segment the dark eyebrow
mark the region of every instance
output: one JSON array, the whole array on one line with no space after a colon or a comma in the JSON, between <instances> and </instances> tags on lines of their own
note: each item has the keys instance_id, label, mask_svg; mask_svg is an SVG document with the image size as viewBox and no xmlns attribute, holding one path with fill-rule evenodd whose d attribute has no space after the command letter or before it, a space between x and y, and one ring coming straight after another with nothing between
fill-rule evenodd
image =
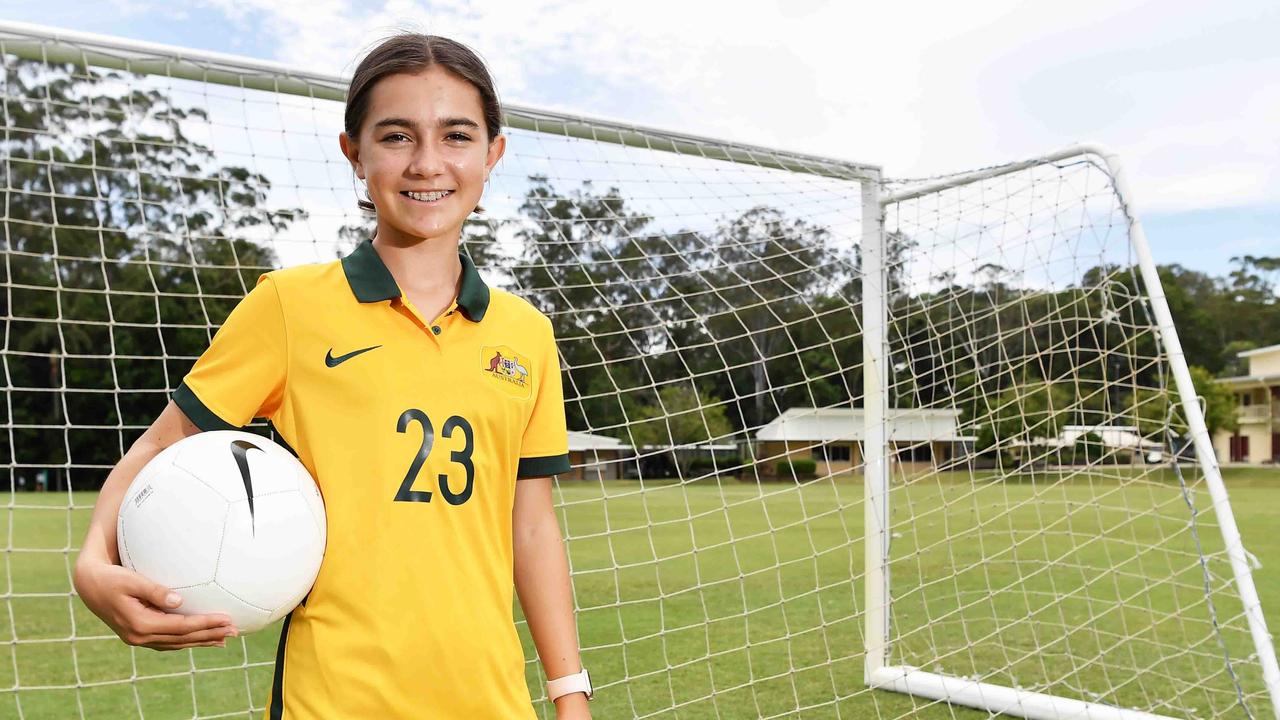
<instances>
[{"instance_id":1,"label":"dark eyebrow","mask_svg":"<svg viewBox=\"0 0 1280 720\"><path fill-rule=\"evenodd\" d=\"M448 118L442 118L439 123L439 127L443 129L451 127L460 126L478 130L480 126L477 122L465 117L450 117Z\"/></svg>"},{"instance_id":2,"label":"dark eyebrow","mask_svg":"<svg viewBox=\"0 0 1280 720\"><path fill-rule=\"evenodd\" d=\"M419 124L411 119L392 117L379 120L373 126L374 130L394 126L405 127L415 132L419 131ZM442 129L461 126L478 130L480 126L477 122L465 117L449 117L440 119L438 126Z\"/></svg>"}]
</instances>

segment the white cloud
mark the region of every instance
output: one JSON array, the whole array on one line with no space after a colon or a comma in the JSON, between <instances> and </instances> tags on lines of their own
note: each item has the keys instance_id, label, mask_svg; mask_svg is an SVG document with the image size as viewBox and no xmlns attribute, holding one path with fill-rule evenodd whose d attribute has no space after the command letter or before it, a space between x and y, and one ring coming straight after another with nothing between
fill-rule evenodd
<instances>
[{"instance_id":1,"label":"white cloud","mask_svg":"<svg viewBox=\"0 0 1280 720\"><path fill-rule=\"evenodd\" d=\"M836 0L742 0L734 4L664 0L642 3L567 2L563 0L385 0L356 7L348 0L208 0L244 31L259 33L278 61L336 73L351 73L359 52L397 28L408 27L455 37L478 49L490 65L505 99L759 144L879 164L892 176L913 176L956 170L1036 154L1080 140L1104 141L1125 158L1144 210L1280 202L1280 146L1275 118L1280 117L1280 55L1271 39L1280 34L1280 11L1264 0L1208 4L1191 0L1074 0L1070 3L997 0L975 3L855 3Z\"/></svg>"}]
</instances>

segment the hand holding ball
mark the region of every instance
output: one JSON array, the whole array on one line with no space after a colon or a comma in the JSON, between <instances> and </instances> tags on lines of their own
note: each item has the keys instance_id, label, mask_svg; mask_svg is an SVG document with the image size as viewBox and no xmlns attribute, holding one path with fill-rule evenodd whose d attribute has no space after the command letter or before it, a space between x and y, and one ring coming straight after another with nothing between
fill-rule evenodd
<instances>
[{"instance_id":1,"label":"hand holding ball","mask_svg":"<svg viewBox=\"0 0 1280 720\"><path fill-rule=\"evenodd\" d=\"M326 523L323 502L315 482L301 462L282 447L260 436L240 431L210 431L187 437L162 451L138 473L123 498L118 516L117 537L121 564L180 594L184 602L174 611L183 614L226 613L241 633L254 632L286 615L310 592L323 558L326 539Z\"/></svg>"}]
</instances>

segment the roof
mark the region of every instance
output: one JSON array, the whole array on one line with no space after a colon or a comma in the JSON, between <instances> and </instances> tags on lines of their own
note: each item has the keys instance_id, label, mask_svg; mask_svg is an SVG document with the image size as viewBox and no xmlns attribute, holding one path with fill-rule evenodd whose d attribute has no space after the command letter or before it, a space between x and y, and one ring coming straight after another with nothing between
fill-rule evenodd
<instances>
[{"instance_id":1,"label":"roof","mask_svg":"<svg viewBox=\"0 0 1280 720\"><path fill-rule=\"evenodd\" d=\"M762 441L862 441L865 435L863 408L827 408L793 407L759 429L755 439ZM975 437L959 435L957 427L959 411L952 409L889 408L886 420L889 440L904 442L939 441L972 441Z\"/></svg>"},{"instance_id":2,"label":"roof","mask_svg":"<svg viewBox=\"0 0 1280 720\"><path fill-rule=\"evenodd\" d=\"M1280 374L1271 374L1269 375L1243 376L1236 376L1216 378L1216 382L1227 385L1262 385L1280 382Z\"/></svg>"},{"instance_id":3,"label":"roof","mask_svg":"<svg viewBox=\"0 0 1280 720\"><path fill-rule=\"evenodd\" d=\"M715 443L689 444L688 443L675 445L667 444L648 444L641 446L641 450L706 451L734 451L739 449L739 446L735 444Z\"/></svg>"},{"instance_id":4,"label":"roof","mask_svg":"<svg viewBox=\"0 0 1280 720\"><path fill-rule=\"evenodd\" d=\"M1066 425L1058 439L1058 443L1063 446L1073 445L1079 438L1090 433L1096 434L1105 447L1135 449L1135 448L1158 449L1164 447L1161 443L1145 438L1138 434L1138 428L1131 426L1102 426Z\"/></svg>"},{"instance_id":5,"label":"roof","mask_svg":"<svg viewBox=\"0 0 1280 720\"><path fill-rule=\"evenodd\" d=\"M1280 351L1280 344L1279 344L1238 352L1236 356L1243 358L1263 354Z\"/></svg>"},{"instance_id":6,"label":"roof","mask_svg":"<svg viewBox=\"0 0 1280 720\"><path fill-rule=\"evenodd\" d=\"M575 452L593 450L624 450L630 447L616 438L592 433L573 431L568 431L568 451Z\"/></svg>"},{"instance_id":7,"label":"roof","mask_svg":"<svg viewBox=\"0 0 1280 720\"><path fill-rule=\"evenodd\" d=\"M592 451L623 451L636 449L618 439L603 435L577 431L568 431L568 438L569 452ZM738 449L737 444L725 444L703 443L701 444L669 445L665 444L645 445L641 446L639 450L678 450L733 451Z\"/></svg>"}]
</instances>

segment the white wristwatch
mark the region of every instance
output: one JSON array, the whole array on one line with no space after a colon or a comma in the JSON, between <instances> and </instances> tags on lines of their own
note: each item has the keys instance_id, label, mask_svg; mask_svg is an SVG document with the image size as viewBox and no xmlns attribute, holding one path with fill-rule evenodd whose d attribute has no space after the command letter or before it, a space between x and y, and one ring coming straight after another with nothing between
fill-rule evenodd
<instances>
[{"instance_id":1,"label":"white wristwatch","mask_svg":"<svg viewBox=\"0 0 1280 720\"><path fill-rule=\"evenodd\" d=\"M549 699L552 703L559 697L576 692L583 692L590 701L594 695L588 671L584 667L580 672L565 676L547 682L547 691Z\"/></svg>"}]
</instances>

